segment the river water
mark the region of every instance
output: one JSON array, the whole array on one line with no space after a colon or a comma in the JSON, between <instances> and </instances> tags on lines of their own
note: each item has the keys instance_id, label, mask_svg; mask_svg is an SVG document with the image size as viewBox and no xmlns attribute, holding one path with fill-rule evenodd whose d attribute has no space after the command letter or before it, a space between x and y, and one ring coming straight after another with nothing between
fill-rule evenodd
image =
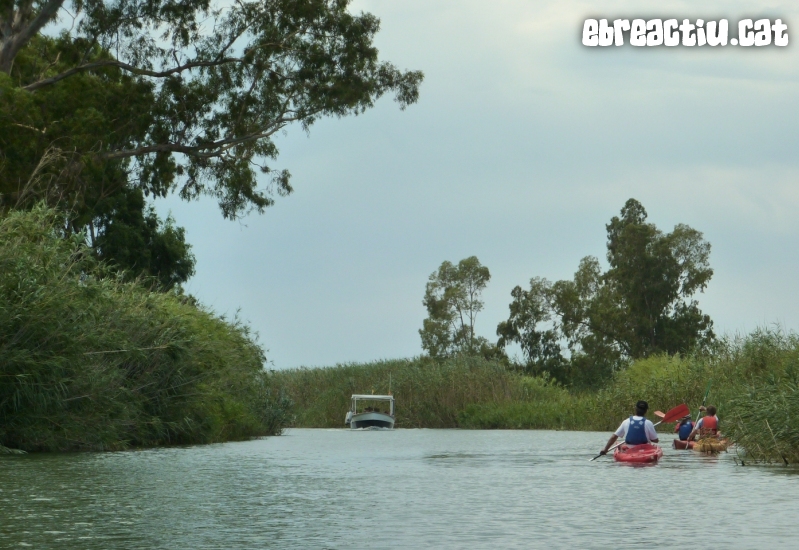
<instances>
[{"instance_id":1,"label":"river water","mask_svg":"<svg viewBox=\"0 0 799 550\"><path fill-rule=\"evenodd\" d=\"M248 442L115 453L34 455L0 458L0 546L69 549L99 548L195 549L264 548L376 549L381 548L643 548L647 547L796 548L799 541L799 472L790 468L736 465L734 453L708 456L665 448L660 464L641 467L618 464L608 457L589 462L610 434L585 432L424 430L367 431L294 429L281 436Z\"/></svg>"}]
</instances>

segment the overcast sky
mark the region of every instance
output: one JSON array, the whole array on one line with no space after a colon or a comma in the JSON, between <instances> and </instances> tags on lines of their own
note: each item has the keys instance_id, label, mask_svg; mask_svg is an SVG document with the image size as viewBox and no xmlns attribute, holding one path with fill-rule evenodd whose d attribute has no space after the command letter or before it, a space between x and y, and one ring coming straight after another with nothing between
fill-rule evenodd
<instances>
[{"instance_id":1,"label":"overcast sky","mask_svg":"<svg viewBox=\"0 0 799 550\"><path fill-rule=\"evenodd\" d=\"M420 101L403 112L388 96L363 116L318 122L308 136L295 126L277 141L282 152L275 166L291 170L295 192L266 211L235 222L225 221L213 199L187 203L171 198L156 204L185 228L197 259L197 272L186 289L220 314L238 314L258 331L274 369L414 356L421 353L418 331L426 314L421 302L427 277L445 260L456 261L475 254L492 273L477 331L493 341L497 323L507 318L511 289L538 275L552 280L571 278L582 256L605 254L605 225L631 196L644 203L651 221L666 232L681 222L700 230L712 245L711 264L716 273L699 302L720 334L740 333L776 323L790 330L799 328L799 62L796 43L784 48L587 48L580 44L585 17L728 18L732 37L738 20L748 16L784 19L792 42L799 39L797 2L658 2L659 12L644 11L645 1L567 1L365 0L354 3L353 10L374 12L383 23L376 42L383 58L402 68L425 71Z\"/></svg>"}]
</instances>

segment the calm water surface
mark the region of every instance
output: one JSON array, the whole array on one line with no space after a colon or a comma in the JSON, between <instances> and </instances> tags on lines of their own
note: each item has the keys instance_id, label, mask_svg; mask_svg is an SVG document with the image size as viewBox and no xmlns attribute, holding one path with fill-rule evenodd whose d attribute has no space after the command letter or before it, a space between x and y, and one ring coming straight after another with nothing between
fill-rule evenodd
<instances>
[{"instance_id":1,"label":"calm water surface","mask_svg":"<svg viewBox=\"0 0 799 550\"><path fill-rule=\"evenodd\" d=\"M737 466L731 453L713 457L667 448L660 465L643 467L616 464L608 457L587 461L608 439L605 433L529 431L399 430L391 431L291 430L284 436L242 443L104 454L42 455L0 458L0 547L220 549L225 548L578 548L701 547L724 548L796 548L799 543L799 473L785 468Z\"/></svg>"}]
</instances>

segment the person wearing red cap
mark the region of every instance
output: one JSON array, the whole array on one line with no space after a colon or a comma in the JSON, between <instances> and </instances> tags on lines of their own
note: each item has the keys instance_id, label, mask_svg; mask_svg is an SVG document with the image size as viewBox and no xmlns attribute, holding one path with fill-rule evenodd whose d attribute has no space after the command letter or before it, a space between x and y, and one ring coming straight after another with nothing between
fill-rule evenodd
<instances>
[{"instance_id":1,"label":"person wearing red cap","mask_svg":"<svg viewBox=\"0 0 799 550\"><path fill-rule=\"evenodd\" d=\"M648 409L648 402L641 400L636 403L635 415L631 416L623 421L617 430L609 439L604 449L598 454L605 455L617 440L618 438L623 437L626 444L630 445L634 445L659 442L658 436L653 423L644 417Z\"/></svg>"}]
</instances>

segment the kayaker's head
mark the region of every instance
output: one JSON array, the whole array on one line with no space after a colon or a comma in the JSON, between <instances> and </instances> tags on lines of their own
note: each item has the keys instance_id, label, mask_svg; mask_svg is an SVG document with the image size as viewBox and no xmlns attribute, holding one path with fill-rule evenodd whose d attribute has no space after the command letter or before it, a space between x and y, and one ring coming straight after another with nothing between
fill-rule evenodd
<instances>
[{"instance_id":1,"label":"kayaker's head","mask_svg":"<svg viewBox=\"0 0 799 550\"><path fill-rule=\"evenodd\" d=\"M635 406L637 416L645 416L646 413L648 409L648 404L646 401L640 400L636 403L636 408Z\"/></svg>"},{"instance_id":2,"label":"kayaker's head","mask_svg":"<svg viewBox=\"0 0 799 550\"><path fill-rule=\"evenodd\" d=\"M708 416L715 416L717 411L715 406L709 405L706 410Z\"/></svg>"}]
</instances>

